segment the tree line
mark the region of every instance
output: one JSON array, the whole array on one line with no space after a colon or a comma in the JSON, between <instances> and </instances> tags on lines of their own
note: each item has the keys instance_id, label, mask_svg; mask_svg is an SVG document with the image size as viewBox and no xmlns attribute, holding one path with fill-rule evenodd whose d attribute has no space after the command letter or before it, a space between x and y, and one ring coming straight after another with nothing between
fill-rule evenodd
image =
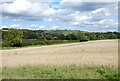
<instances>
[{"instance_id":1,"label":"tree line","mask_svg":"<svg viewBox=\"0 0 120 81\"><path fill-rule=\"evenodd\" d=\"M25 43L22 39L37 39L42 41L47 41L48 44L48 41L46 40L54 40L55 43L55 40L59 40L63 41L64 40L68 40L68 41L70 40L82 42L91 40L95 40L110 39L119 39L120 37L119 32L87 32L75 30L55 30L51 32L50 30L32 30L20 29L22 30L18 29L11 29L7 31L3 31L1 32L2 34L2 38L4 42L5 40L5 43L10 44L8 45L13 47L18 46L22 46L20 45L24 42ZM36 43L35 41L34 43ZM47 42L43 42L45 43Z\"/></svg>"}]
</instances>

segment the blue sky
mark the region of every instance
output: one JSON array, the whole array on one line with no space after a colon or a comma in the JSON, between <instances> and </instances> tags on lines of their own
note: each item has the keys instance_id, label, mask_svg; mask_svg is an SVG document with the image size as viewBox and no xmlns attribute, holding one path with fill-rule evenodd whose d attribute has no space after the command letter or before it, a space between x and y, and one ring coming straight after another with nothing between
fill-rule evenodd
<instances>
[{"instance_id":1,"label":"blue sky","mask_svg":"<svg viewBox=\"0 0 120 81\"><path fill-rule=\"evenodd\" d=\"M117 31L118 31L118 3L116 2L79 2L82 0L75 0L70 2L69 0L51 0L51 2L47 1L42 2L41 0L5 0L0 4L0 8L2 8L2 12L0 12L0 15L2 15L2 23L0 26L2 28L14 28L23 29L42 30L53 30L60 29L65 30L63 29L72 30L78 30L96 32ZM8 3L9 2L11 3Z\"/></svg>"}]
</instances>

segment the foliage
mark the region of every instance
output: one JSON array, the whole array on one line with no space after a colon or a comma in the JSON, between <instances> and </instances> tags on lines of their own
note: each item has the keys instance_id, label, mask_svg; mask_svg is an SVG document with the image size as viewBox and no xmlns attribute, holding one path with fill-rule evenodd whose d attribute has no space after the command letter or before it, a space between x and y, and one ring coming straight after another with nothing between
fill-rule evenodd
<instances>
[{"instance_id":1,"label":"foliage","mask_svg":"<svg viewBox=\"0 0 120 81\"><path fill-rule=\"evenodd\" d=\"M24 31L24 39L38 39L39 37L38 33L37 33L33 31Z\"/></svg>"},{"instance_id":2,"label":"foliage","mask_svg":"<svg viewBox=\"0 0 120 81\"><path fill-rule=\"evenodd\" d=\"M75 30L23 30L25 29L20 30L14 29L12 29L8 31L2 31L3 47L6 46L20 46L35 45L47 45L51 43L52 42L45 42L45 40L62 40L60 41L64 40L62 41L67 40L74 40L82 42L91 40L95 40L110 39L119 39L120 37L120 33L118 32L86 32ZM25 40L21 45L22 35L23 37L23 39L36 39L41 40L41 41L37 42L36 41L34 42L28 42L30 41L25 42ZM12 32L15 31L15 33ZM6 40L6 42L3 41ZM43 41L44 42L40 42L42 41ZM23 35L22 34L23 31Z\"/></svg>"},{"instance_id":3,"label":"foliage","mask_svg":"<svg viewBox=\"0 0 120 81\"><path fill-rule=\"evenodd\" d=\"M44 40L40 41L23 41L21 45L23 46L36 45L50 45L55 44L59 44L63 43L61 44L65 43L78 42L75 40L68 41L66 40L67 41L58 40L60 41L56 40L52 40L50 41L46 40L42 41Z\"/></svg>"},{"instance_id":4,"label":"foliage","mask_svg":"<svg viewBox=\"0 0 120 81\"><path fill-rule=\"evenodd\" d=\"M44 39L48 40L52 40L54 38L50 35L46 35L45 37L44 35Z\"/></svg>"},{"instance_id":5,"label":"foliage","mask_svg":"<svg viewBox=\"0 0 120 81\"><path fill-rule=\"evenodd\" d=\"M107 38L110 39L117 39L117 35L115 33L107 32L108 36Z\"/></svg>"},{"instance_id":6,"label":"foliage","mask_svg":"<svg viewBox=\"0 0 120 81\"><path fill-rule=\"evenodd\" d=\"M6 43L10 46L17 47L21 46L23 34L24 33L20 30L14 29L10 29L7 33L5 40Z\"/></svg>"},{"instance_id":7,"label":"foliage","mask_svg":"<svg viewBox=\"0 0 120 81\"><path fill-rule=\"evenodd\" d=\"M66 39L69 40L77 40L77 36L74 34L70 34L66 36Z\"/></svg>"},{"instance_id":8,"label":"foliage","mask_svg":"<svg viewBox=\"0 0 120 81\"><path fill-rule=\"evenodd\" d=\"M79 32L77 36L77 37L80 42L84 41L88 41L89 40L87 36L83 33Z\"/></svg>"},{"instance_id":9,"label":"foliage","mask_svg":"<svg viewBox=\"0 0 120 81\"><path fill-rule=\"evenodd\" d=\"M63 34L59 34L58 37L58 39L62 40L66 40L66 36Z\"/></svg>"}]
</instances>

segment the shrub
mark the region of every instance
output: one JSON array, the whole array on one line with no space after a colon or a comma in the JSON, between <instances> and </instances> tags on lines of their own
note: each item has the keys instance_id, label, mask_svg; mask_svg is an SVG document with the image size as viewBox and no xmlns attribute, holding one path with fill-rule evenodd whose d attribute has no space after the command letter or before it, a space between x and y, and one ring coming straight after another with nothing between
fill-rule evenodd
<instances>
[{"instance_id":1,"label":"shrub","mask_svg":"<svg viewBox=\"0 0 120 81\"><path fill-rule=\"evenodd\" d=\"M22 42L23 32L20 30L14 29L10 29L7 34L5 41L6 44L8 44L8 46L16 47L20 47Z\"/></svg>"},{"instance_id":2,"label":"shrub","mask_svg":"<svg viewBox=\"0 0 120 81\"><path fill-rule=\"evenodd\" d=\"M41 41L23 41L21 44L21 46L25 46L36 45L48 45L57 44L66 43L75 42L79 42L75 40L43 40Z\"/></svg>"}]
</instances>

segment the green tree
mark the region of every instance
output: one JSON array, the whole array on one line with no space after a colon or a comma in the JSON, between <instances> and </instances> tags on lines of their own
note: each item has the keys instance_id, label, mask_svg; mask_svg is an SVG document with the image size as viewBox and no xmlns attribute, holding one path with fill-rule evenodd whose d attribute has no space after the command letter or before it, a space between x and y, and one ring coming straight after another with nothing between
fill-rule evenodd
<instances>
[{"instance_id":1,"label":"green tree","mask_svg":"<svg viewBox=\"0 0 120 81\"><path fill-rule=\"evenodd\" d=\"M28 31L24 33L24 39L39 39L39 37L38 33L32 31Z\"/></svg>"},{"instance_id":2,"label":"green tree","mask_svg":"<svg viewBox=\"0 0 120 81\"><path fill-rule=\"evenodd\" d=\"M59 34L58 37L58 39L63 40L67 39L66 38L64 34Z\"/></svg>"},{"instance_id":3,"label":"green tree","mask_svg":"<svg viewBox=\"0 0 120 81\"><path fill-rule=\"evenodd\" d=\"M115 33L111 32L107 32L107 38L110 39L117 39L117 35Z\"/></svg>"},{"instance_id":4,"label":"green tree","mask_svg":"<svg viewBox=\"0 0 120 81\"><path fill-rule=\"evenodd\" d=\"M84 41L88 41L89 39L87 38L89 37L84 34L86 33L78 32L77 38L80 42Z\"/></svg>"},{"instance_id":5,"label":"green tree","mask_svg":"<svg viewBox=\"0 0 120 81\"><path fill-rule=\"evenodd\" d=\"M7 34L5 40L10 46L15 47L20 47L22 42L23 32L20 30L14 29L10 29Z\"/></svg>"},{"instance_id":6,"label":"green tree","mask_svg":"<svg viewBox=\"0 0 120 81\"><path fill-rule=\"evenodd\" d=\"M66 37L67 40L77 40L77 38L75 34L68 34Z\"/></svg>"},{"instance_id":7,"label":"green tree","mask_svg":"<svg viewBox=\"0 0 120 81\"><path fill-rule=\"evenodd\" d=\"M53 39L51 35L46 35L45 38L47 40L52 40Z\"/></svg>"},{"instance_id":8,"label":"green tree","mask_svg":"<svg viewBox=\"0 0 120 81\"><path fill-rule=\"evenodd\" d=\"M89 38L89 40L97 40L97 38L95 33L90 33L87 35Z\"/></svg>"}]
</instances>

